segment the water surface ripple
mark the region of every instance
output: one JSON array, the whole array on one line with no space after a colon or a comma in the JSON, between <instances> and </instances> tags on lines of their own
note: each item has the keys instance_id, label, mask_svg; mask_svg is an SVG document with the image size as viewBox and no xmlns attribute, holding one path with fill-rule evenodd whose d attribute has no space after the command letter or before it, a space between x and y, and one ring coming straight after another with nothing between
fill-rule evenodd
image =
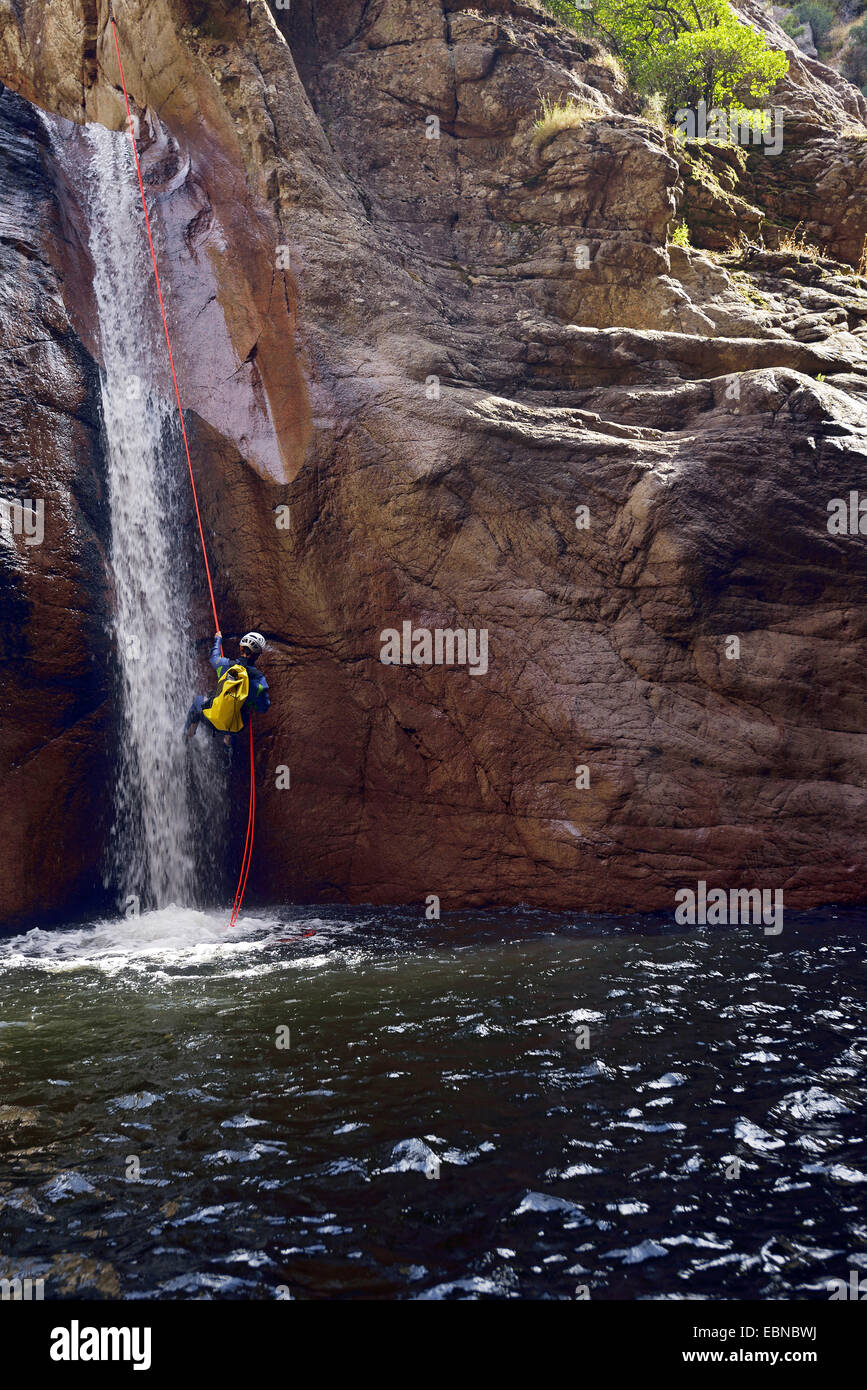
<instances>
[{"instance_id":1,"label":"water surface ripple","mask_svg":"<svg viewBox=\"0 0 867 1390\"><path fill-rule=\"evenodd\" d=\"M557 1298L828 1299L828 1280L867 1270L863 1120L867 1039L863 1021L863 914L833 910L788 920L777 939L754 929L676 929L663 918L595 918L520 912L454 914L429 925L407 910L294 908L244 919L229 933L223 915L169 908L134 919L0 939L0 1276L44 1276L46 1297L203 1298Z\"/></svg>"}]
</instances>

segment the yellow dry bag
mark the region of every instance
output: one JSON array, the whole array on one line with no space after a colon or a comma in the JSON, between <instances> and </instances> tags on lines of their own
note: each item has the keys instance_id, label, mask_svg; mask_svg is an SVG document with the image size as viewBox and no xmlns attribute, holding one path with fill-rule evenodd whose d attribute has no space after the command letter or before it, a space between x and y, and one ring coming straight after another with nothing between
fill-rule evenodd
<instances>
[{"instance_id":1,"label":"yellow dry bag","mask_svg":"<svg viewBox=\"0 0 867 1390\"><path fill-rule=\"evenodd\" d=\"M230 666L219 681L218 691L211 702L201 713L219 732L236 733L243 729L242 708L249 694L249 679L247 670L241 665Z\"/></svg>"}]
</instances>

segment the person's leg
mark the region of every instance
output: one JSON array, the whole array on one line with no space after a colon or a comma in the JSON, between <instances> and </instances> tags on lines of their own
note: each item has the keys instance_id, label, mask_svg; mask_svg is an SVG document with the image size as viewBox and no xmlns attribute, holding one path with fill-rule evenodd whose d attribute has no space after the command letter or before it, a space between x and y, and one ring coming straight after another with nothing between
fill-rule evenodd
<instances>
[{"instance_id":1,"label":"person's leg","mask_svg":"<svg viewBox=\"0 0 867 1390\"><path fill-rule=\"evenodd\" d=\"M185 727L185 735L190 738L195 736L202 714L203 709L208 700L208 696L195 696L188 711Z\"/></svg>"}]
</instances>

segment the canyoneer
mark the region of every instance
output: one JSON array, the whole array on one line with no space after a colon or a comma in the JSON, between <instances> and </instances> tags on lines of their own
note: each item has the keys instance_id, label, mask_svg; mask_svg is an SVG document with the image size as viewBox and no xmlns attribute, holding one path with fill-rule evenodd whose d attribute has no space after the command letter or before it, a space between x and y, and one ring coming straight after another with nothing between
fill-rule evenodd
<instances>
[{"instance_id":1,"label":"canyoneer","mask_svg":"<svg viewBox=\"0 0 867 1390\"><path fill-rule=\"evenodd\" d=\"M209 660L218 676L218 689L212 696L195 696L187 715L185 734L190 739L196 734L199 723L204 720L212 735L222 734L224 743L231 747L237 734L246 727L251 711L264 712L270 707L267 679L255 664L266 648L266 640L259 632L249 632L240 639L240 657L233 661L222 654L222 634L217 631Z\"/></svg>"}]
</instances>

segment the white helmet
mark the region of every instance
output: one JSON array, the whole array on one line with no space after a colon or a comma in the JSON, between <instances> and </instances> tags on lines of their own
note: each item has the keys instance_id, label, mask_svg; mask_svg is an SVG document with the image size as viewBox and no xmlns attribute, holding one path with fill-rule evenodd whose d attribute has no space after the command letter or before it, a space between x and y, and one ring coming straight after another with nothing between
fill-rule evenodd
<instances>
[{"instance_id":1,"label":"white helmet","mask_svg":"<svg viewBox=\"0 0 867 1390\"><path fill-rule=\"evenodd\" d=\"M266 640L260 633L253 631L246 634L241 638L240 647L249 652L251 656L255 659L264 651L266 644Z\"/></svg>"}]
</instances>

